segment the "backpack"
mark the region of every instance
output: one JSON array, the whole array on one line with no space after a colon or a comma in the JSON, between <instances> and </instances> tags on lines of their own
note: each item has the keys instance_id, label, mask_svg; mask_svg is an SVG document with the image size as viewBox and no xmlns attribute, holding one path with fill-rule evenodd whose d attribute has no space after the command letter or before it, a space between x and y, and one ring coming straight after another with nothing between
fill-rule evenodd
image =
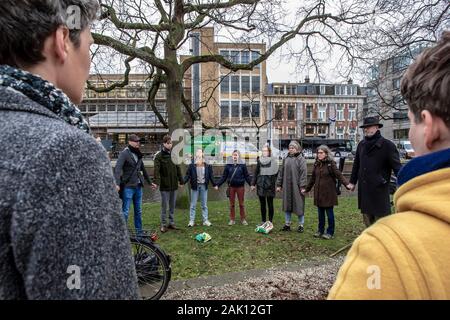
<instances>
[{"instance_id":1,"label":"backpack","mask_svg":"<svg viewBox=\"0 0 450 320\"><path fill-rule=\"evenodd\" d=\"M341 183L337 178L334 173L334 172L331 167L333 165L330 163L327 164L328 171L331 177L334 179L335 183L335 187L337 195L341 195Z\"/></svg>"}]
</instances>

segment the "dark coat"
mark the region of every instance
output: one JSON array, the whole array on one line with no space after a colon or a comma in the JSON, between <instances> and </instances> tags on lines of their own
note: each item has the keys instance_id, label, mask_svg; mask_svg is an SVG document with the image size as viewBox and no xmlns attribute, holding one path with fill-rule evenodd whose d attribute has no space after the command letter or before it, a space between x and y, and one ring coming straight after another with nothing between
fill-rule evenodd
<instances>
[{"instance_id":1,"label":"dark coat","mask_svg":"<svg viewBox=\"0 0 450 320\"><path fill-rule=\"evenodd\" d=\"M197 177L197 168L195 163L191 163L188 167L186 172L186 176L184 178L184 183L186 183L190 180L191 189L193 190L197 190L198 186ZM212 166L205 163L205 188L208 189L208 185L210 181L213 186L217 186L216 185L213 178L214 178Z\"/></svg>"},{"instance_id":2,"label":"dark coat","mask_svg":"<svg viewBox=\"0 0 450 320\"><path fill-rule=\"evenodd\" d=\"M251 178L248 172L247 167L245 163L240 163L236 164L228 164L225 166L223 174L217 185L220 186L227 181L233 176L233 179L229 182L231 187L243 187L246 181L251 186ZM233 175L235 169L237 171Z\"/></svg>"},{"instance_id":3,"label":"dark coat","mask_svg":"<svg viewBox=\"0 0 450 320\"><path fill-rule=\"evenodd\" d=\"M327 160L323 162L321 161L317 161L315 162L310 180L306 188L306 192L309 192L314 185L314 204L318 207L332 207L338 204L338 199L336 189L336 179L346 186L349 183L338 169L335 162Z\"/></svg>"},{"instance_id":4,"label":"dark coat","mask_svg":"<svg viewBox=\"0 0 450 320\"><path fill-rule=\"evenodd\" d=\"M392 142L380 136L374 145L368 150L366 140L361 141L358 145L353 165L350 183L354 184L358 183L358 207L362 213L377 216L384 216L391 213L391 208L389 192L389 183L392 171L397 175L401 167L398 150Z\"/></svg>"},{"instance_id":5,"label":"dark coat","mask_svg":"<svg viewBox=\"0 0 450 320\"><path fill-rule=\"evenodd\" d=\"M178 189L178 184L184 184L184 180L182 176L180 168L178 165L174 164L171 158L171 153L166 151L163 149L155 155L154 162L154 183L160 187L160 191L174 191Z\"/></svg>"},{"instance_id":6,"label":"dark coat","mask_svg":"<svg viewBox=\"0 0 450 320\"><path fill-rule=\"evenodd\" d=\"M125 182L125 187L136 187L140 183L143 187L144 183L144 178L150 184L152 183L150 178L145 168L143 161L139 161L136 161L131 152L128 148L125 148L120 154L115 167L114 172L116 183L119 186L121 182ZM140 169L135 169L138 162L140 163Z\"/></svg>"},{"instance_id":7,"label":"dark coat","mask_svg":"<svg viewBox=\"0 0 450 320\"><path fill-rule=\"evenodd\" d=\"M275 158L271 158L269 162L263 165L258 157L257 164L255 170L252 181L252 186L257 186L257 192L258 196L263 197L275 197L276 193L276 184L278 173L278 165ZM266 172L264 171L272 170L276 172L271 175Z\"/></svg>"}]
</instances>

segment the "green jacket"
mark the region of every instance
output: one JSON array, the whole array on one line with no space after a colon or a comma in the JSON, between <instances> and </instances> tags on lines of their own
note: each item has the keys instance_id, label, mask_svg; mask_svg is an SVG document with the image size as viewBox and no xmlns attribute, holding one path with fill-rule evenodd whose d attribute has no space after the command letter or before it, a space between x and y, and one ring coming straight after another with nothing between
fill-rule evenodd
<instances>
[{"instance_id":1,"label":"green jacket","mask_svg":"<svg viewBox=\"0 0 450 320\"><path fill-rule=\"evenodd\" d=\"M171 158L171 154L163 149L155 155L154 162L154 183L160 187L160 191L174 191L178 189L178 183L183 184L183 179L179 165L174 164Z\"/></svg>"}]
</instances>

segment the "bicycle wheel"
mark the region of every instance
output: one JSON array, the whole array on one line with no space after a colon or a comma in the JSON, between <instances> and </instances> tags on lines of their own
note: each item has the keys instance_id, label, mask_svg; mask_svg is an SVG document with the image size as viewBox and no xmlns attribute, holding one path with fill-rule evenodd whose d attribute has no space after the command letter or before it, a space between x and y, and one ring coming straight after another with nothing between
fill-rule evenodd
<instances>
[{"instance_id":1,"label":"bicycle wheel","mask_svg":"<svg viewBox=\"0 0 450 320\"><path fill-rule=\"evenodd\" d=\"M138 281L141 298L145 300L155 300L160 299L167 289L171 276L170 259L162 250L150 241L141 240L137 238L130 238Z\"/></svg>"}]
</instances>

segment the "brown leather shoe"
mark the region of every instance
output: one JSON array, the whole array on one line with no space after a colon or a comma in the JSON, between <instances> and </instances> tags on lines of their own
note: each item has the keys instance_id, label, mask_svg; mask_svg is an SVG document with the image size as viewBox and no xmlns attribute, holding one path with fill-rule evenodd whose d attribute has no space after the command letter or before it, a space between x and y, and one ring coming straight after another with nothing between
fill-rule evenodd
<instances>
[{"instance_id":1,"label":"brown leather shoe","mask_svg":"<svg viewBox=\"0 0 450 320\"><path fill-rule=\"evenodd\" d=\"M161 232L164 233L168 231L166 227L164 226L163 225L160 229Z\"/></svg>"},{"instance_id":2,"label":"brown leather shoe","mask_svg":"<svg viewBox=\"0 0 450 320\"><path fill-rule=\"evenodd\" d=\"M175 226L177 225L171 224L168 226L168 229L176 230L180 230L181 229Z\"/></svg>"}]
</instances>

